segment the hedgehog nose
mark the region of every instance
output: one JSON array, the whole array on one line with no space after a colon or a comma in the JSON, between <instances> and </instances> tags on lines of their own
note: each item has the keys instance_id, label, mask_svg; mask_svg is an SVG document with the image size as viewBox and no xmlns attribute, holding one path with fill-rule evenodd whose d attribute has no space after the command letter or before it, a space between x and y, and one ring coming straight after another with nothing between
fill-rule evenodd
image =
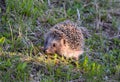
<instances>
[{"instance_id":1,"label":"hedgehog nose","mask_svg":"<svg viewBox=\"0 0 120 82\"><path fill-rule=\"evenodd\" d=\"M43 51L45 54L46 50L46 49L44 49Z\"/></svg>"},{"instance_id":2,"label":"hedgehog nose","mask_svg":"<svg viewBox=\"0 0 120 82\"><path fill-rule=\"evenodd\" d=\"M46 49L44 49L43 52L46 53L49 51Z\"/></svg>"}]
</instances>

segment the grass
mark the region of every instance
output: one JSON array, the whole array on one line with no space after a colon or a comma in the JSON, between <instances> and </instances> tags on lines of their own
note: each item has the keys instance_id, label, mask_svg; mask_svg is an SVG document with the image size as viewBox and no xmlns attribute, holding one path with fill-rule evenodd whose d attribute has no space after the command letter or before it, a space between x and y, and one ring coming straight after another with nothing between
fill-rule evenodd
<instances>
[{"instance_id":1,"label":"grass","mask_svg":"<svg viewBox=\"0 0 120 82\"><path fill-rule=\"evenodd\" d=\"M11 0L5 0L6 4L6 12L2 12L2 8L0 8L0 17L1 15L0 22L0 82L32 82L36 81L43 82L79 82L77 81L84 82L119 82L120 80L120 41L119 37L120 33L119 24L120 20L119 13L119 7L120 3L118 0L117 4L115 1L104 0L98 1L100 0L73 0L69 1L65 0L58 1L54 0ZM66 59L55 54L50 56L51 55L45 55L40 49L41 46L43 46L43 34L51 27L57 23L58 23L67 19L69 19L75 22L79 25L84 27L82 28L85 39L85 53L81 56L79 62L71 59ZM78 15L80 17L78 20Z\"/></svg>"}]
</instances>

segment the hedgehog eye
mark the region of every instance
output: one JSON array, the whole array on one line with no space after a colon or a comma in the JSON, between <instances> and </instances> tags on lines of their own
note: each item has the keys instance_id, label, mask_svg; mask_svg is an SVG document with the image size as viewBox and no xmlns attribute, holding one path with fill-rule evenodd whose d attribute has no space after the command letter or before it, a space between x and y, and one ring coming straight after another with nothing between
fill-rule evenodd
<instances>
[{"instance_id":1,"label":"hedgehog eye","mask_svg":"<svg viewBox=\"0 0 120 82\"><path fill-rule=\"evenodd\" d=\"M56 47L56 44L54 42L52 46L55 47Z\"/></svg>"}]
</instances>

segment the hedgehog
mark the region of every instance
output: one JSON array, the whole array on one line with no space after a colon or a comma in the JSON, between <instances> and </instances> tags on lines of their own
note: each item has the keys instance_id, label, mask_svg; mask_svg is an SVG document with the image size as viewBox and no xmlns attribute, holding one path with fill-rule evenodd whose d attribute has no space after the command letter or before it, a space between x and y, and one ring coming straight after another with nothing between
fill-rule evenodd
<instances>
[{"instance_id":1,"label":"hedgehog","mask_svg":"<svg viewBox=\"0 0 120 82\"><path fill-rule=\"evenodd\" d=\"M77 24L76 24L73 22L69 20L65 20L65 21L59 23L50 28L50 29L46 34L45 32L44 39L44 47L43 49L46 54L55 54L55 53L61 56L63 56L67 58L75 58L73 59L78 60L80 55L83 54L84 50L84 38L82 32L80 28L78 28Z\"/></svg>"}]
</instances>

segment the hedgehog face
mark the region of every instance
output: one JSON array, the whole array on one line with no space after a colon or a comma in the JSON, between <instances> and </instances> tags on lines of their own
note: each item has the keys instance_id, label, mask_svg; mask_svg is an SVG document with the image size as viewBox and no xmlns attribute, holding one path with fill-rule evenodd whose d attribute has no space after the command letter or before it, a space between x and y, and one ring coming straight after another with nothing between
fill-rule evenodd
<instances>
[{"instance_id":1,"label":"hedgehog face","mask_svg":"<svg viewBox=\"0 0 120 82\"><path fill-rule=\"evenodd\" d=\"M46 39L44 45L44 52L47 54L56 54L54 53L60 54L61 52L62 46L64 46L65 41L63 44L63 39L59 39L54 37L49 37L47 38Z\"/></svg>"},{"instance_id":2,"label":"hedgehog face","mask_svg":"<svg viewBox=\"0 0 120 82\"><path fill-rule=\"evenodd\" d=\"M59 31L54 29L55 30L52 30L46 34L44 40L45 38L44 45L44 52L47 54L52 54L57 53L58 55L61 51L63 45L64 46L65 41L63 44L63 40L64 36L63 33Z\"/></svg>"}]
</instances>

